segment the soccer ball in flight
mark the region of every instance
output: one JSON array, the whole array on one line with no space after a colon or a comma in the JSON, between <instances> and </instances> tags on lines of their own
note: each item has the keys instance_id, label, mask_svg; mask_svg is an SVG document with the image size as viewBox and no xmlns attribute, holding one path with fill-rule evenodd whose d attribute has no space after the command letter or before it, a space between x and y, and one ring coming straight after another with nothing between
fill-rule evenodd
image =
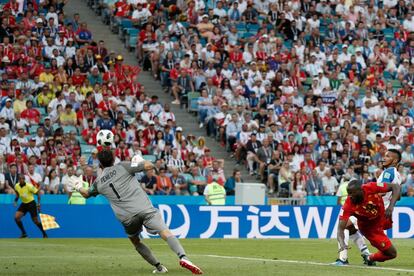
<instances>
[{"instance_id":1,"label":"soccer ball in flight","mask_svg":"<svg viewBox=\"0 0 414 276\"><path fill-rule=\"evenodd\" d=\"M97 144L101 146L111 146L114 140L114 136L112 132L109 130L107 130L103 129L105 130L100 130L97 135Z\"/></svg>"}]
</instances>

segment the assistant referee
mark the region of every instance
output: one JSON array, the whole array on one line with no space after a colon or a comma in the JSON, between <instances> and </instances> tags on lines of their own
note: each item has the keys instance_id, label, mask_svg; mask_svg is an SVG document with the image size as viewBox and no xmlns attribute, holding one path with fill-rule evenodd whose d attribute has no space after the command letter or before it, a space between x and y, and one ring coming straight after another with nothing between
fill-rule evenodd
<instances>
[{"instance_id":1,"label":"assistant referee","mask_svg":"<svg viewBox=\"0 0 414 276\"><path fill-rule=\"evenodd\" d=\"M14 205L17 206L17 202L20 197L22 202L17 210L15 214L15 221L22 233L20 238L27 238L27 234L22 223L21 219L28 211L30 214L33 222L41 231L43 235L43 238L47 238L47 235L38 219L38 209L40 212L40 197L38 189L31 184L26 183L24 174L20 174L19 179L19 183L15 184L16 197L14 201ZM36 206L36 202L34 198L35 193L38 198L38 203Z\"/></svg>"}]
</instances>

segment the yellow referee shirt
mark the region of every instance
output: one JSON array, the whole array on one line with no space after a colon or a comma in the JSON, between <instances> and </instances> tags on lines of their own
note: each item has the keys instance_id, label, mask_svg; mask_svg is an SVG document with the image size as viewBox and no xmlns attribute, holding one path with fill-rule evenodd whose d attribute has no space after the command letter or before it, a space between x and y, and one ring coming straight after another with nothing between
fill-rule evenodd
<instances>
[{"instance_id":1,"label":"yellow referee shirt","mask_svg":"<svg viewBox=\"0 0 414 276\"><path fill-rule=\"evenodd\" d=\"M38 189L31 184L28 183L23 187L20 186L20 182L15 185L15 189L17 193L18 193L20 198L23 203L29 203L34 200L34 193L35 195L38 191Z\"/></svg>"}]
</instances>

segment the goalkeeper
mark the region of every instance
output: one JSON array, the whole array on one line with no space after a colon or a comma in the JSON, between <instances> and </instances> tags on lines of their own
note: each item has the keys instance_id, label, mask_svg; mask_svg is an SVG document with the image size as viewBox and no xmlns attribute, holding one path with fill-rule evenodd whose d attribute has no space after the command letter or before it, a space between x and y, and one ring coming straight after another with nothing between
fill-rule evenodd
<instances>
[{"instance_id":1,"label":"goalkeeper","mask_svg":"<svg viewBox=\"0 0 414 276\"><path fill-rule=\"evenodd\" d=\"M146 161L140 156L135 156L131 162L124 162L114 165L114 160L113 153L109 150L103 150L98 153L98 158L103 171L89 189L85 189L79 180L74 186L76 191L86 198L100 194L104 196L108 199L115 214L125 228L126 233L140 255L149 263L155 267L154 273L167 273L168 271L153 254L149 248L141 242L139 236L144 225L150 234L159 234L163 240L167 242L172 251L176 253L180 260L179 264L183 267L189 270L194 274L202 274L202 271L188 259L184 250L179 241L171 232L165 224L158 210L154 207L135 176L135 173L154 168L152 163Z\"/></svg>"}]
</instances>

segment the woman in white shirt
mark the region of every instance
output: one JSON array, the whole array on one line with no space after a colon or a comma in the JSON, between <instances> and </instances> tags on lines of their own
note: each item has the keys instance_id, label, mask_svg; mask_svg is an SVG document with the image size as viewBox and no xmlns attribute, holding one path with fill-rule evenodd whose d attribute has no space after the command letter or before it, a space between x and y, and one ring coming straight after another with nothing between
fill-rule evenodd
<instances>
[{"instance_id":1,"label":"woman in white shirt","mask_svg":"<svg viewBox=\"0 0 414 276\"><path fill-rule=\"evenodd\" d=\"M55 170L53 168L49 173L44 182L45 188L44 188L47 193L56 194L60 193L59 192L60 189L61 191L63 187L60 186L62 186L59 178L57 175Z\"/></svg>"}]
</instances>

